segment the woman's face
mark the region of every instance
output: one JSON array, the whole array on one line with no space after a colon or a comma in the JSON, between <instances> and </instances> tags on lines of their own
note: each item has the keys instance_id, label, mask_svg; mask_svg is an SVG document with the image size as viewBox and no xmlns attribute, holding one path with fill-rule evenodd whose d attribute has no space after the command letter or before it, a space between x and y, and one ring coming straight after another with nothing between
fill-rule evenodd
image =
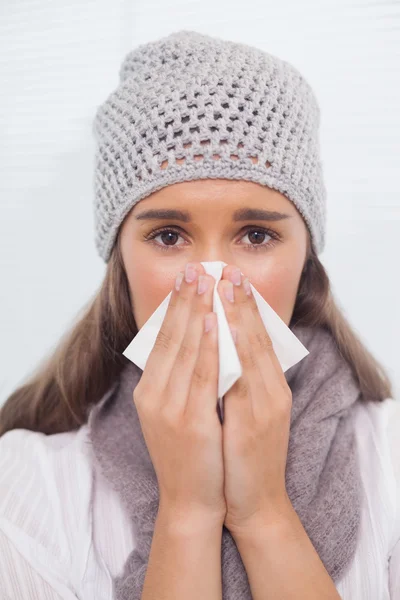
<instances>
[{"instance_id":1,"label":"woman's face","mask_svg":"<svg viewBox=\"0 0 400 600\"><path fill-rule=\"evenodd\" d=\"M133 208L123 222L120 233L121 251L129 283L134 317L139 330L172 289L178 272L183 271L187 262L220 261L237 266L285 323L289 325L293 311L302 270L306 259L308 247L308 231L302 218L293 203L280 193L257 183L222 179L206 179L179 183L167 186L138 202ZM166 216L145 214L155 210L176 211L175 215ZM256 211L269 211L275 214L261 214ZM284 218L276 213L283 213Z\"/></svg>"}]
</instances>

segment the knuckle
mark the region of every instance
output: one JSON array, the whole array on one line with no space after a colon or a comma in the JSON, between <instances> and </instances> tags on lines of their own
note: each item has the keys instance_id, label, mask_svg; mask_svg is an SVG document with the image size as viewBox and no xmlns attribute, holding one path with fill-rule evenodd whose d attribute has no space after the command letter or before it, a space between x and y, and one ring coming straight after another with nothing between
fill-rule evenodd
<instances>
[{"instance_id":1,"label":"knuckle","mask_svg":"<svg viewBox=\"0 0 400 600\"><path fill-rule=\"evenodd\" d=\"M135 387L133 391L133 401L136 407L143 403L143 398L147 396L148 396L149 392L148 384L145 383L143 378L142 378Z\"/></svg>"},{"instance_id":2,"label":"knuckle","mask_svg":"<svg viewBox=\"0 0 400 600\"><path fill-rule=\"evenodd\" d=\"M154 382L145 382L141 379L139 383L135 387L132 394L133 398L133 402L138 412L142 416L152 417L153 413L157 414L159 409L159 405L163 397L163 390Z\"/></svg>"},{"instance_id":3,"label":"knuckle","mask_svg":"<svg viewBox=\"0 0 400 600\"><path fill-rule=\"evenodd\" d=\"M266 331L260 331L256 333L254 337L254 341L256 342L258 347L259 347L264 351L268 352L272 350L273 350L273 346L272 341L270 337L267 333Z\"/></svg>"},{"instance_id":4,"label":"knuckle","mask_svg":"<svg viewBox=\"0 0 400 600\"><path fill-rule=\"evenodd\" d=\"M248 386L243 378L241 378L235 383L236 388L235 392L238 397L241 398L246 398L248 394Z\"/></svg>"},{"instance_id":5,"label":"knuckle","mask_svg":"<svg viewBox=\"0 0 400 600\"><path fill-rule=\"evenodd\" d=\"M240 297L235 296L235 301L239 307L239 308L241 311L243 307L247 307L248 301L247 296L242 297L241 295L237 295Z\"/></svg>"},{"instance_id":6,"label":"knuckle","mask_svg":"<svg viewBox=\"0 0 400 600\"><path fill-rule=\"evenodd\" d=\"M177 355L177 361L181 363L186 363L190 361L194 356L195 355L195 351L194 347L186 342L182 342Z\"/></svg>"},{"instance_id":7,"label":"knuckle","mask_svg":"<svg viewBox=\"0 0 400 600\"><path fill-rule=\"evenodd\" d=\"M171 294L171 296L168 304L167 311L166 315L169 316L171 313L173 308L174 310L177 305L179 300L179 296L175 294Z\"/></svg>"},{"instance_id":8,"label":"knuckle","mask_svg":"<svg viewBox=\"0 0 400 600\"><path fill-rule=\"evenodd\" d=\"M155 341L154 346L157 350L167 350L170 348L172 339L172 334L171 332L161 328L159 331Z\"/></svg>"},{"instance_id":9,"label":"knuckle","mask_svg":"<svg viewBox=\"0 0 400 600\"><path fill-rule=\"evenodd\" d=\"M177 299L178 311L182 306L186 306L190 301L192 296L192 288L195 287L192 283L191 286L181 286Z\"/></svg>"},{"instance_id":10,"label":"knuckle","mask_svg":"<svg viewBox=\"0 0 400 600\"><path fill-rule=\"evenodd\" d=\"M192 376L192 384L198 389L202 389L204 388L208 385L209 381L209 371L204 368L197 365L194 370Z\"/></svg>"},{"instance_id":11,"label":"knuckle","mask_svg":"<svg viewBox=\"0 0 400 600\"><path fill-rule=\"evenodd\" d=\"M276 417L278 421L281 421L286 422L286 421L290 415L290 408L291 408L288 402L283 401L279 403L276 409Z\"/></svg>"},{"instance_id":12,"label":"knuckle","mask_svg":"<svg viewBox=\"0 0 400 600\"><path fill-rule=\"evenodd\" d=\"M292 407L292 394L289 388L289 392L285 391L285 392L283 400L282 405L286 413L291 413Z\"/></svg>"},{"instance_id":13,"label":"knuckle","mask_svg":"<svg viewBox=\"0 0 400 600\"><path fill-rule=\"evenodd\" d=\"M288 403L291 404L292 404L292 391L288 384L285 381L284 389L284 393Z\"/></svg>"},{"instance_id":14,"label":"knuckle","mask_svg":"<svg viewBox=\"0 0 400 600\"><path fill-rule=\"evenodd\" d=\"M244 350L240 359L244 367L251 370L256 368L257 367L257 363L255 355L251 350Z\"/></svg>"},{"instance_id":15,"label":"knuckle","mask_svg":"<svg viewBox=\"0 0 400 600\"><path fill-rule=\"evenodd\" d=\"M138 390L138 386L137 385L133 392L133 401L135 406L139 406L141 402L142 394L141 390Z\"/></svg>"},{"instance_id":16,"label":"knuckle","mask_svg":"<svg viewBox=\"0 0 400 600\"><path fill-rule=\"evenodd\" d=\"M255 298L253 294L251 294L251 296L246 300L249 302L251 311L253 312L255 317L259 317L259 311L258 306L256 302Z\"/></svg>"},{"instance_id":17,"label":"knuckle","mask_svg":"<svg viewBox=\"0 0 400 600\"><path fill-rule=\"evenodd\" d=\"M144 397L142 394L136 395L136 389L133 393L134 399L134 403L138 414L141 420L144 419L147 421L152 419L153 410L151 404L148 400L148 395L147 397L147 401L144 401Z\"/></svg>"},{"instance_id":18,"label":"knuckle","mask_svg":"<svg viewBox=\"0 0 400 600\"><path fill-rule=\"evenodd\" d=\"M291 398L286 393L282 393L282 389L278 387L273 391L270 392L271 396L271 401L274 405L274 414L276 419L280 421L286 421L291 412L292 405Z\"/></svg>"}]
</instances>

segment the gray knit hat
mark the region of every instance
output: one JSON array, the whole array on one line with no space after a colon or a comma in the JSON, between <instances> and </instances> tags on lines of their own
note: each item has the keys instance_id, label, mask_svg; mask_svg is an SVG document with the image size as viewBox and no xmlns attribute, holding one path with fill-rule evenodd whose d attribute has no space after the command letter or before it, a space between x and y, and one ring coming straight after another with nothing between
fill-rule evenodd
<instances>
[{"instance_id":1,"label":"gray knit hat","mask_svg":"<svg viewBox=\"0 0 400 600\"><path fill-rule=\"evenodd\" d=\"M242 179L260 183L281 192L297 207L310 231L312 243L317 253L323 252L325 239L326 195L319 152L319 132L320 110L312 89L303 76L289 63L259 49L191 31L181 31L155 41L141 45L127 54L120 68L120 84L97 110L93 125L97 146L95 159L94 198L96 247L101 257L108 262L120 226L127 214L138 201L167 185L188 180L211 178Z\"/></svg>"}]
</instances>

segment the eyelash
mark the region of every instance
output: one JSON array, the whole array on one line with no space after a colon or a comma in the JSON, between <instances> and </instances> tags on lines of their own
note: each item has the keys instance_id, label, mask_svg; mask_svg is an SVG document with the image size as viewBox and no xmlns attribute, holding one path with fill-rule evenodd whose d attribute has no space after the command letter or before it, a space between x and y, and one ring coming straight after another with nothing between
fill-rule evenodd
<instances>
[{"instance_id":1,"label":"eyelash","mask_svg":"<svg viewBox=\"0 0 400 600\"><path fill-rule=\"evenodd\" d=\"M262 232L273 238L265 244L245 244L248 250L253 251L267 250L273 247L281 238L276 232L262 227L248 226L243 233L243 236L252 231ZM168 251L179 249L181 247L174 245L162 245L154 241L157 236L165 232L173 232L182 235L181 231L177 228L170 226L154 230L144 237L146 241L152 244L162 251Z\"/></svg>"}]
</instances>

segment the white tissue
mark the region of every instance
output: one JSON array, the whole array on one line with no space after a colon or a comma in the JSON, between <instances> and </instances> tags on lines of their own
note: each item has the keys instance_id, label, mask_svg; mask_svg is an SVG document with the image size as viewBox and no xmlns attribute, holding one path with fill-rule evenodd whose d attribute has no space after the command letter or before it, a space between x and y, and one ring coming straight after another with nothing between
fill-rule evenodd
<instances>
[{"instance_id":1,"label":"white tissue","mask_svg":"<svg viewBox=\"0 0 400 600\"><path fill-rule=\"evenodd\" d=\"M214 277L216 281L213 296L213 311L217 314L218 328L219 373L218 386L218 398L221 414L223 414L222 398L226 393L242 375L242 370L239 358L216 285L221 278L223 269L228 264L220 260L210 262L202 262L206 272ZM269 334L276 355L284 372L304 358L309 352L279 316L256 290L252 284L250 284L264 325ZM123 354L140 368L144 370L149 355L152 349L165 316L172 292L171 291L142 327L124 351Z\"/></svg>"}]
</instances>

